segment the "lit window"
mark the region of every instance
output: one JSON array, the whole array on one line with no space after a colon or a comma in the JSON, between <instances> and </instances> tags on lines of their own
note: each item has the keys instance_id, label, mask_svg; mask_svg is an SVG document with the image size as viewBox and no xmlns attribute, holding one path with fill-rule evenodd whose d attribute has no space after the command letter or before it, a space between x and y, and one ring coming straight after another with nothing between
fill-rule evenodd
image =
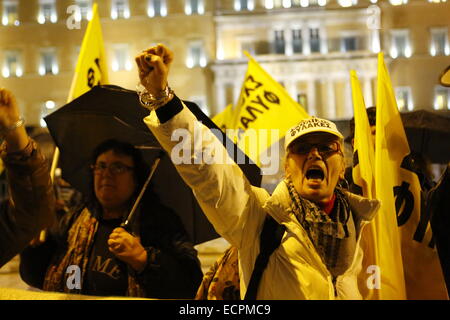
<instances>
[{"instance_id":1,"label":"lit window","mask_svg":"<svg viewBox=\"0 0 450 320\"><path fill-rule=\"evenodd\" d=\"M167 7L166 0L149 0L148 5L147 13L149 17L153 17L158 16L164 17L167 16Z\"/></svg>"},{"instance_id":2,"label":"lit window","mask_svg":"<svg viewBox=\"0 0 450 320\"><path fill-rule=\"evenodd\" d=\"M301 29L294 29L296 30L292 30L292 36L293 52L296 53L302 53L303 49L302 37L302 33Z\"/></svg>"},{"instance_id":3,"label":"lit window","mask_svg":"<svg viewBox=\"0 0 450 320\"><path fill-rule=\"evenodd\" d=\"M450 109L450 88L440 86L436 86L435 88L434 109L439 110L443 110Z\"/></svg>"},{"instance_id":4,"label":"lit window","mask_svg":"<svg viewBox=\"0 0 450 320\"><path fill-rule=\"evenodd\" d=\"M285 44L284 31L282 30L275 30L274 33L274 52L277 54L284 54L285 52Z\"/></svg>"},{"instance_id":5,"label":"lit window","mask_svg":"<svg viewBox=\"0 0 450 320\"><path fill-rule=\"evenodd\" d=\"M404 4L407 4L408 2L408 0L389 0L389 1L392 5L396 6Z\"/></svg>"},{"instance_id":6,"label":"lit window","mask_svg":"<svg viewBox=\"0 0 450 320\"><path fill-rule=\"evenodd\" d=\"M38 23L43 24L49 22L56 23L57 21L57 17L55 0L39 0L39 8L38 19Z\"/></svg>"},{"instance_id":7,"label":"lit window","mask_svg":"<svg viewBox=\"0 0 450 320\"><path fill-rule=\"evenodd\" d=\"M201 15L204 14L204 0L185 0L185 13L188 15L192 15L197 14Z\"/></svg>"},{"instance_id":8,"label":"lit window","mask_svg":"<svg viewBox=\"0 0 450 320\"><path fill-rule=\"evenodd\" d=\"M308 0L300 0L299 3L301 7L308 7L310 3L310 1Z\"/></svg>"},{"instance_id":9,"label":"lit window","mask_svg":"<svg viewBox=\"0 0 450 320\"><path fill-rule=\"evenodd\" d=\"M446 28L434 28L430 30L431 36L430 53L432 56L441 55L450 55L450 49L448 37L448 29Z\"/></svg>"},{"instance_id":10,"label":"lit window","mask_svg":"<svg viewBox=\"0 0 450 320\"><path fill-rule=\"evenodd\" d=\"M111 13L111 17L113 20L118 19L126 19L130 18L130 12L129 7L128 0L112 0Z\"/></svg>"},{"instance_id":11,"label":"lit window","mask_svg":"<svg viewBox=\"0 0 450 320\"><path fill-rule=\"evenodd\" d=\"M264 2L264 6L266 9L270 9L269 10L274 8L274 0L265 0Z\"/></svg>"},{"instance_id":12,"label":"lit window","mask_svg":"<svg viewBox=\"0 0 450 320\"><path fill-rule=\"evenodd\" d=\"M188 49L186 62L186 66L189 68L198 67L198 66L202 67L206 67L207 61L203 46L203 42L199 40L194 40L196 41L191 41L188 45Z\"/></svg>"},{"instance_id":13,"label":"lit window","mask_svg":"<svg viewBox=\"0 0 450 320\"><path fill-rule=\"evenodd\" d=\"M396 89L395 87L395 92L398 109L400 111L412 111L413 109L413 102L411 88L409 87L397 87Z\"/></svg>"},{"instance_id":14,"label":"lit window","mask_svg":"<svg viewBox=\"0 0 450 320\"><path fill-rule=\"evenodd\" d=\"M2 24L6 26L7 25L19 25L20 23L18 19L18 1L16 0L6 0L4 1L3 2L3 7Z\"/></svg>"},{"instance_id":15,"label":"lit window","mask_svg":"<svg viewBox=\"0 0 450 320\"><path fill-rule=\"evenodd\" d=\"M254 10L254 0L234 0L234 7L235 11L243 11L247 10L251 11Z\"/></svg>"},{"instance_id":16,"label":"lit window","mask_svg":"<svg viewBox=\"0 0 450 320\"><path fill-rule=\"evenodd\" d=\"M341 38L341 51L344 52L354 51L357 50L357 37L355 36L345 36Z\"/></svg>"},{"instance_id":17,"label":"lit window","mask_svg":"<svg viewBox=\"0 0 450 320\"><path fill-rule=\"evenodd\" d=\"M356 5L357 4L357 0L338 0L338 4L339 2L340 6L345 7L349 7L353 5Z\"/></svg>"},{"instance_id":18,"label":"lit window","mask_svg":"<svg viewBox=\"0 0 450 320\"><path fill-rule=\"evenodd\" d=\"M115 44L113 50L113 58L112 67L113 71L125 71L123 70L129 71L132 69L132 65L129 54L129 45L127 44Z\"/></svg>"},{"instance_id":19,"label":"lit window","mask_svg":"<svg viewBox=\"0 0 450 320\"><path fill-rule=\"evenodd\" d=\"M447 0L428 0L428 2L433 3L440 3L447 2Z\"/></svg>"},{"instance_id":20,"label":"lit window","mask_svg":"<svg viewBox=\"0 0 450 320\"><path fill-rule=\"evenodd\" d=\"M282 0L282 4L283 8L289 8L293 5L292 4L291 0Z\"/></svg>"},{"instance_id":21,"label":"lit window","mask_svg":"<svg viewBox=\"0 0 450 320\"><path fill-rule=\"evenodd\" d=\"M5 51L4 55L5 57L2 73L3 77L7 78L10 77L21 77L23 74L23 70L21 60L21 55L19 51Z\"/></svg>"},{"instance_id":22,"label":"lit window","mask_svg":"<svg viewBox=\"0 0 450 320\"><path fill-rule=\"evenodd\" d=\"M59 73L59 69L56 57L56 53L55 49L51 48L41 50L40 61L39 69L39 73L41 76L51 74L57 74Z\"/></svg>"},{"instance_id":23,"label":"lit window","mask_svg":"<svg viewBox=\"0 0 450 320\"><path fill-rule=\"evenodd\" d=\"M311 29L310 30L310 51L313 52L320 52L320 33L318 28L313 28Z\"/></svg>"},{"instance_id":24,"label":"lit window","mask_svg":"<svg viewBox=\"0 0 450 320\"><path fill-rule=\"evenodd\" d=\"M77 22L78 21L81 21L82 19L87 20L91 20L92 18L92 1L90 0L76 0L76 4L79 8L80 9L79 13L80 15L76 17Z\"/></svg>"},{"instance_id":25,"label":"lit window","mask_svg":"<svg viewBox=\"0 0 450 320\"><path fill-rule=\"evenodd\" d=\"M53 112L57 105L56 105L55 101L51 100L44 101L46 102L41 103L40 112L40 126L43 127L47 127L47 125L44 119L46 116L52 112Z\"/></svg>"},{"instance_id":26,"label":"lit window","mask_svg":"<svg viewBox=\"0 0 450 320\"><path fill-rule=\"evenodd\" d=\"M327 0L317 0L318 5L321 6L325 6L327 4Z\"/></svg>"},{"instance_id":27,"label":"lit window","mask_svg":"<svg viewBox=\"0 0 450 320\"><path fill-rule=\"evenodd\" d=\"M410 45L409 34L409 30L391 30L391 45L390 54L392 58L403 57L409 58L412 54L412 50Z\"/></svg>"}]
</instances>

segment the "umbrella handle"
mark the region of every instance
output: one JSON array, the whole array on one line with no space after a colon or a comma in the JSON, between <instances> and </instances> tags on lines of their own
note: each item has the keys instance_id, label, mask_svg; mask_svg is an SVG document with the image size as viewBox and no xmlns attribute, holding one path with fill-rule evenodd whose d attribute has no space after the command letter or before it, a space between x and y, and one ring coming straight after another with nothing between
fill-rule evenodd
<instances>
[{"instance_id":1,"label":"umbrella handle","mask_svg":"<svg viewBox=\"0 0 450 320\"><path fill-rule=\"evenodd\" d=\"M163 153L161 153L157 158L153 164L149 175L140 192L129 214L127 218L120 226L126 230L131 233L131 226L130 222L131 222L140 201L157 167L158 166L163 155Z\"/></svg>"}]
</instances>

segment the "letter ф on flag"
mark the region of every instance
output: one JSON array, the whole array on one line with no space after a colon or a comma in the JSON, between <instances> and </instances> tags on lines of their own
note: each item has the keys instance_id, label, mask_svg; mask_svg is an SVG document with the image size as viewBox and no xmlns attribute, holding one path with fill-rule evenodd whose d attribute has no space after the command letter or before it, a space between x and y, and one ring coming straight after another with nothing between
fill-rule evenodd
<instances>
[{"instance_id":1,"label":"letter \u0444 on flag","mask_svg":"<svg viewBox=\"0 0 450 320\"><path fill-rule=\"evenodd\" d=\"M377 198L381 200L383 205L397 215L397 220L401 236L401 244L407 299L448 299L445 284L436 249L434 247L434 242L430 225L430 219L425 210L421 211L421 190L417 174L411 170L410 150L396 102L389 75L385 66L382 52L378 57L378 82L377 95L375 165L376 192Z\"/></svg>"},{"instance_id":2,"label":"letter \u0444 on flag","mask_svg":"<svg viewBox=\"0 0 450 320\"><path fill-rule=\"evenodd\" d=\"M360 244L363 249L363 268L358 280L360 289L364 299L376 300L385 299L406 299L400 242L400 237L395 214L393 210L389 210L382 204L371 223L365 226L362 231ZM351 71L351 82L355 124L353 177L354 182L361 187L364 196L370 199L376 199L376 189L374 175L375 166L374 153L374 143L359 81L355 71ZM375 267L379 272L372 276L368 271Z\"/></svg>"},{"instance_id":3,"label":"letter \u0444 on flag","mask_svg":"<svg viewBox=\"0 0 450 320\"><path fill-rule=\"evenodd\" d=\"M68 102L69 102L86 92L96 85L107 84L108 80L107 68L102 33L98 11L98 6L94 2L92 18L87 27L85 35L82 44L76 68L68 98Z\"/></svg>"},{"instance_id":4,"label":"letter \u0444 on flag","mask_svg":"<svg viewBox=\"0 0 450 320\"><path fill-rule=\"evenodd\" d=\"M288 129L301 121L299 120L310 117L306 111L294 100L289 95L283 87L276 81L246 52L245 53L249 58L247 71L238 102L236 105L234 113L234 123L233 127L238 130L237 139L238 146L257 164L262 168L260 155L281 138L282 138Z\"/></svg>"}]
</instances>

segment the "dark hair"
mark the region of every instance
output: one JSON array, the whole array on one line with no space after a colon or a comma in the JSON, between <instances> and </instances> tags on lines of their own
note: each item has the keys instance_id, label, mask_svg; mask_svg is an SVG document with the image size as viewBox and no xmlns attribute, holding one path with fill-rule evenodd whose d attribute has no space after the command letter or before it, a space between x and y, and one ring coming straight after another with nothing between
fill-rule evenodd
<instances>
[{"instance_id":1,"label":"dark hair","mask_svg":"<svg viewBox=\"0 0 450 320\"><path fill-rule=\"evenodd\" d=\"M372 106L366 109L366 110L370 126L375 126L376 124L376 107L374 106ZM351 143L351 141L354 137L355 127L355 121L353 116L352 118L349 125L350 127L350 132L349 136L346 137L344 141L348 143Z\"/></svg>"}]
</instances>

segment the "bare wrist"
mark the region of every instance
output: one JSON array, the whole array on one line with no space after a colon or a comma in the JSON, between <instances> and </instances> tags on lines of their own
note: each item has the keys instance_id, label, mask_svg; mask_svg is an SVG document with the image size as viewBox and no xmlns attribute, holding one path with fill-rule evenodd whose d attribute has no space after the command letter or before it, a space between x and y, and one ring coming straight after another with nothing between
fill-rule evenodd
<instances>
[{"instance_id":1,"label":"bare wrist","mask_svg":"<svg viewBox=\"0 0 450 320\"><path fill-rule=\"evenodd\" d=\"M141 272L145 269L147 262L147 252L144 248L142 251L130 265L137 273Z\"/></svg>"}]
</instances>

